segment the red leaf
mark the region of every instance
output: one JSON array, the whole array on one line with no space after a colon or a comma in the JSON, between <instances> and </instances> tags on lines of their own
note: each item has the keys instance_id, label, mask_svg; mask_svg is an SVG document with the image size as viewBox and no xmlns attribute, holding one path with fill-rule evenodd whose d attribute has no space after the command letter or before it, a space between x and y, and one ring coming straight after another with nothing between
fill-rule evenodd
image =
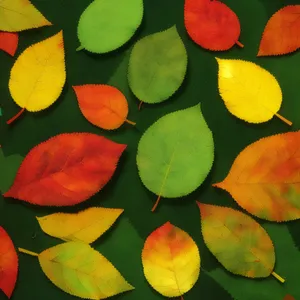
<instances>
[{"instance_id":1,"label":"red leaf","mask_svg":"<svg viewBox=\"0 0 300 300\"><path fill-rule=\"evenodd\" d=\"M236 43L240 46L244 46L238 42L240 31L240 25L239 20L235 13L230 8L220 1L198 0L185 0L185 7L184 12L185 26L189 35L195 43L206 49L216 51L221 51L230 49Z\"/></svg>"},{"instance_id":2,"label":"red leaf","mask_svg":"<svg viewBox=\"0 0 300 300\"><path fill-rule=\"evenodd\" d=\"M6 52L12 56L14 56L18 46L18 34L16 33L4 32L0 32L0 49Z\"/></svg>"},{"instance_id":3,"label":"red leaf","mask_svg":"<svg viewBox=\"0 0 300 300\"><path fill-rule=\"evenodd\" d=\"M299 29L300 25L300 5L290 5L286 6L275 13L269 20L265 28L260 45L258 56L264 56L281 55L293 52L300 48L300 33Z\"/></svg>"},{"instance_id":4,"label":"red leaf","mask_svg":"<svg viewBox=\"0 0 300 300\"><path fill-rule=\"evenodd\" d=\"M58 135L38 145L31 150L25 158L18 171L18 173L12 186L9 191L4 194L4 197L11 197L29 202L29 203L46 206L71 206L83 202L103 188L110 179L115 171L119 158L127 146L122 144L118 144L104 137L89 133L69 133Z\"/></svg>"},{"instance_id":5,"label":"red leaf","mask_svg":"<svg viewBox=\"0 0 300 300\"><path fill-rule=\"evenodd\" d=\"M10 298L14 290L17 278L18 270L18 258L12 241L9 236L4 229L0 226L0 289L5 293L8 298Z\"/></svg>"}]
</instances>

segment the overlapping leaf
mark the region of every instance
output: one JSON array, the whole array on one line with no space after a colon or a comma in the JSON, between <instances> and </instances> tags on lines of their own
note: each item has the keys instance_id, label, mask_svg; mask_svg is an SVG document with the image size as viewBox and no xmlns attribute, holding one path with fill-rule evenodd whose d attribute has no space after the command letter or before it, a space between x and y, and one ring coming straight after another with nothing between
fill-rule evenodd
<instances>
[{"instance_id":1,"label":"overlapping leaf","mask_svg":"<svg viewBox=\"0 0 300 300\"><path fill-rule=\"evenodd\" d=\"M182 197L192 192L200 186L205 179L211 169L214 157L214 144L212 134L205 121L200 108L200 103L196 106L169 114L161 118L151 126L147 130L141 138L138 146L137 163L140 177L144 185L152 192L159 196L153 209L154 211L161 197L171 198Z\"/></svg>"},{"instance_id":2,"label":"overlapping leaf","mask_svg":"<svg viewBox=\"0 0 300 300\"><path fill-rule=\"evenodd\" d=\"M119 272L103 255L96 251L87 244L80 242L67 242L48 249L38 254L19 248L21 252L33 255L38 257L42 270L52 283L67 293L79 297L86 299L104 299L115 295L124 292L134 289L122 276Z\"/></svg>"},{"instance_id":3,"label":"overlapping leaf","mask_svg":"<svg viewBox=\"0 0 300 300\"><path fill-rule=\"evenodd\" d=\"M232 114L241 119L251 123L261 123L270 120L275 115L288 124L291 125L292 123L280 115L278 114L282 101L282 92L280 86L275 77L266 70L255 64L249 61L226 59L217 59L219 66L218 80L219 92L227 108Z\"/></svg>"},{"instance_id":4,"label":"overlapping leaf","mask_svg":"<svg viewBox=\"0 0 300 300\"><path fill-rule=\"evenodd\" d=\"M167 297L178 297L188 292L194 285L198 279L200 272L200 256L198 247L191 237L184 231L168 222L151 233L146 240L144 246L142 253L142 258L144 273L147 280L154 289L161 294Z\"/></svg>"},{"instance_id":5,"label":"overlapping leaf","mask_svg":"<svg viewBox=\"0 0 300 300\"><path fill-rule=\"evenodd\" d=\"M2 0L0 8L0 30L11 32L17 32L29 29L35 28L52 25L31 3L29 0Z\"/></svg>"},{"instance_id":6,"label":"overlapping leaf","mask_svg":"<svg viewBox=\"0 0 300 300\"><path fill-rule=\"evenodd\" d=\"M17 278L18 272L18 258L13 243L11 239L5 230L0 226L0 288L5 294L9 298L11 297L14 290Z\"/></svg>"},{"instance_id":7,"label":"overlapping leaf","mask_svg":"<svg viewBox=\"0 0 300 300\"><path fill-rule=\"evenodd\" d=\"M0 49L4 51L9 54L9 55L14 56L18 46L18 34L16 33L4 32L0 32Z\"/></svg>"},{"instance_id":8,"label":"overlapping leaf","mask_svg":"<svg viewBox=\"0 0 300 300\"><path fill-rule=\"evenodd\" d=\"M187 52L175 26L174 26L166 30L146 36L135 44L131 53L130 58L128 72L128 78L130 87L136 97L141 101L147 103L158 103L168 99L178 90L184 80L187 69Z\"/></svg>"},{"instance_id":9,"label":"overlapping leaf","mask_svg":"<svg viewBox=\"0 0 300 300\"><path fill-rule=\"evenodd\" d=\"M229 271L235 274L251 278L265 278L272 274L278 279L284 282L284 280L274 272L275 256L274 247L272 241L266 231L255 220L244 214L231 208L202 204L197 202L200 209L201 217L202 233L205 244L223 266Z\"/></svg>"},{"instance_id":10,"label":"overlapping leaf","mask_svg":"<svg viewBox=\"0 0 300 300\"><path fill-rule=\"evenodd\" d=\"M65 61L63 37L62 31L59 33L43 41L33 45L28 48L19 56L12 69L9 84L9 89L13 99L22 109L19 113L7 122L9 124L15 120L23 111L27 110L31 112L36 112L47 108L57 100L61 93L66 80Z\"/></svg>"},{"instance_id":11,"label":"overlapping leaf","mask_svg":"<svg viewBox=\"0 0 300 300\"><path fill-rule=\"evenodd\" d=\"M101 128L111 130L119 128L125 121L133 125L136 123L127 120L128 110L128 104L126 99L122 92L116 88L112 86L108 85L99 85L87 84L89 85L76 86L72 86L77 96L78 101L80 109L84 116L88 120L93 124Z\"/></svg>"},{"instance_id":12,"label":"overlapping leaf","mask_svg":"<svg viewBox=\"0 0 300 300\"><path fill-rule=\"evenodd\" d=\"M133 35L142 22L143 14L143 0L94 0L83 13L80 18L78 26L78 37L81 44L80 49L85 49L91 52L98 53L106 53L114 50L120 47L128 41Z\"/></svg>"},{"instance_id":13,"label":"overlapping leaf","mask_svg":"<svg viewBox=\"0 0 300 300\"><path fill-rule=\"evenodd\" d=\"M92 207L76 214L60 213L56 213L43 217L37 218L38 221L43 231L48 234L66 241L81 241L89 244L93 242L108 230L118 218L123 211L123 209L113 209L96 207Z\"/></svg>"},{"instance_id":14,"label":"overlapping leaf","mask_svg":"<svg viewBox=\"0 0 300 300\"><path fill-rule=\"evenodd\" d=\"M239 20L236 14L226 5L220 1L200 0L185 0L184 17L185 26L188 33L192 40L203 48L214 51L221 51L230 49L235 43L242 47L244 46L238 41L241 29Z\"/></svg>"},{"instance_id":15,"label":"overlapping leaf","mask_svg":"<svg viewBox=\"0 0 300 300\"><path fill-rule=\"evenodd\" d=\"M300 218L300 206L298 201L300 194L300 185L299 160L300 150L299 146L300 142L300 131L280 134L261 139L245 148L238 156L235 160L228 175L223 182L213 185L229 192L238 204L253 215L263 219L280 222L294 220Z\"/></svg>"},{"instance_id":16,"label":"overlapping leaf","mask_svg":"<svg viewBox=\"0 0 300 300\"><path fill-rule=\"evenodd\" d=\"M300 5L289 5L282 8L273 15L268 22L263 33L262 38L259 49L258 56L264 56L281 55L290 53L296 51L300 46L300 31L299 33L300 20L299 16L300 12Z\"/></svg>"},{"instance_id":17,"label":"overlapping leaf","mask_svg":"<svg viewBox=\"0 0 300 300\"><path fill-rule=\"evenodd\" d=\"M18 173L12 186L4 195L4 197L11 197L34 204L46 206L69 206L74 205L86 200L105 186L112 176L116 169L117 164L121 155L125 149L126 145L116 143L104 137L89 133L70 133L68 134L60 134L36 146L28 153L19 169Z\"/></svg>"}]
</instances>

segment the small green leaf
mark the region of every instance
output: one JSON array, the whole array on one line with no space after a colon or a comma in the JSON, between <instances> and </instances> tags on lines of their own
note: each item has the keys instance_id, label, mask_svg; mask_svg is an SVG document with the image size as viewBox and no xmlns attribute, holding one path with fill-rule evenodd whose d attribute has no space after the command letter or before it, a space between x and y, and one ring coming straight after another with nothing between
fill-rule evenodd
<instances>
[{"instance_id":1,"label":"small green leaf","mask_svg":"<svg viewBox=\"0 0 300 300\"><path fill-rule=\"evenodd\" d=\"M138 146L137 163L139 174L144 185L152 192L160 196L168 198L182 197L192 192L203 183L212 166L214 155L214 149L213 136L204 119L199 104L194 107L168 114L157 121L145 132L140 141Z\"/></svg>"},{"instance_id":2,"label":"small green leaf","mask_svg":"<svg viewBox=\"0 0 300 300\"><path fill-rule=\"evenodd\" d=\"M143 0L94 0L83 13L80 18L78 26L78 37L81 44L78 48L78 50L85 49L94 53L106 53L114 50L120 47L128 41L134 34L142 22L143 14Z\"/></svg>"},{"instance_id":3,"label":"small green leaf","mask_svg":"<svg viewBox=\"0 0 300 300\"><path fill-rule=\"evenodd\" d=\"M158 103L168 99L179 89L185 77L188 59L186 50L175 26L173 26L165 31L153 34L145 37L136 43L132 51L130 58L128 74L129 84L136 97L141 101L148 103Z\"/></svg>"},{"instance_id":4,"label":"small green leaf","mask_svg":"<svg viewBox=\"0 0 300 300\"><path fill-rule=\"evenodd\" d=\"M2 194L8 191L14 180L19 167L23 159L23 157L18 154L16 154L5 157L2 149L0 149L0 163L1 167L0 178L0 190Z\"/></svg>"}]
</instances>

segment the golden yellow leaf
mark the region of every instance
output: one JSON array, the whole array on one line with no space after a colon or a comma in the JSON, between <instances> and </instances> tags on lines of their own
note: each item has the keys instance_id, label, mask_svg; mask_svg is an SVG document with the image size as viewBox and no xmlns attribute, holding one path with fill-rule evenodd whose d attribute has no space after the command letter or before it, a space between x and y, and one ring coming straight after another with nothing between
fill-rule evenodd
<instances>
[{"instance_id":1,"label":"golden yellow leaf","mask_svg":"<svg viewBox=\"0 0 300 300\"><path fill-rule=\"evenodd\" d=\"M198 248L196 244L190 236L184 231L168 222L167 222L149 235L144 245L142 253L142 261L144 270L144 274L147 280L155 290L164 296L169 297L177 297L181 296L190 290L194 285L198 279L200 272L200 256Z\"/></svg>"},{"instance_id":2,"label":"golden yellow leaf","mask_svg":"<svg viewBox=\"0 0 300 300\"><path fill-rule=\"evenodd\" d=\"M13 121L25 110L32 112L40 111L48 107L57 100L61 93L66 80L65 59L63 37L62 31L57 34L43 41L28 47L17 59L11 71L11 74L9 82L9 89L13 100L23 109L18 114L7 122L9 124Z\"/></svg>"},{"instance_id":3,"label":"golden yellow leaf","mask_svg":"<svg viewBox=\"0 0 300 300\"><path fill-rule=\"evenodd\" d=\"M227 108L232 114L241 119L251 123L261 123L270 120L275 115L288 124L291 125L292 123L278 114L282 101L282 93L279 84L274 76L266 70L252 62L240 60L226 59L222 59L216 58L219 65L218 81L220 94Z\"/></svg>"},{"instance_id":4,"label":"golden yellow leaf","mask_svg":"<svg viewBox=\"0 0 300 300\"><path fill-rule=\"evenodd\" d=\"M52 25L31 3L29 0L2 0L0 3L0 30L4 31L13 32L17 32L29 29L35 28Z\"/></svg>"},{"instance_id":5,"label":"golden yellow leaf","mask_svg":"<svg viewBox=\"0 0 300 300\"><path fill-rule=\"evenodd\" d=\"M81 241L87 243L92 243L111 227L113 224L122 213L124 209L114 209L95 207L91 207L77 214L61 213L56 213L43 217L37 219L43 231L48 234L66 241Z\"/></svg>"}]
</instances>

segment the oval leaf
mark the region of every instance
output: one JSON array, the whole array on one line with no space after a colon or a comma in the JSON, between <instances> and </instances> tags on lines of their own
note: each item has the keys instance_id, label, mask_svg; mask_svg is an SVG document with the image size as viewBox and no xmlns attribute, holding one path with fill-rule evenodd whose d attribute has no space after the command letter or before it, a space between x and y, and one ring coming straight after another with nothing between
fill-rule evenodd
<instances>
[{"instance_id":1,"label":"oval leaf","mask_svg":"<svg viewBox=\"0 0 300 300\"><path fill-rule=\"evenodd\" d=\"M35 28L52 25L31 3L29 0L2 0L0 8L0 30L11 32L17 32L29 29Z\"/></svg>"},{"instance_id":2,"label":"oval leaf","mask_svg":"<svg viewBox=\"0 0 300 300\"><path fill-rule=\"evenodd\" d=\"M248 216L240 212L230 208L197 203L200 209L201 217L202 233L204 241L209 250L213 253L219 262L229 271L235 274L251 278L259 278L268 277L273 272L275 261L275 255L273 243L264 228L260 226L257 222Z\"/></svg>"},{"instance_id":3,"label":"oval leaf","mask_svg":"<svg viewBox=\"0 0 300 300\"><path fill-rule=\"evenodd\" d=\"M260 123L268 121L275 115L291 125L291 123L277 113L279 111L282 101L282 94L281 89L275 77L266 70L255 64L248 61L216 58L219 65L218 81L219 87L219 92L228 110L237 117L245 121L252 123Z\"/></svg>"},{"instance_id":4,"label":"oval leaf","mask_svg":"<svg viewBox=\"0 0 300 300\"><path fill-rule=\"evenodd\" d=\"M18 57L11 71L11 74L9 82L9 90L14 101L22 108L23 108L21 112L25 110L32 112L40 111L48 107L56 101L61 94L66 78L65 63L63 39L62 31L57 34L43 41L33 45L28 48ZM21 114L19 114L7 122L10 123L17 118Z\"/></svg>"},{"instance_id":5,"label":"oval leaf","mask_svg":"<svg viewBox=\"0 0 300 300\"><path fill-rule=\"evenodd\" d=\"M146 240L144 246L142 253L142 260L145 277L151 286L158 292L164 296L169 297L178 297L186 293L194 286L198 279L200 272L200 256L198 247L191 237L184 231L168 222L157 229L150 234Z\"/></svg>"},{"instance_id":6,"label":"oval leaf","mask_svg":"<svg viewBox=\"0 0 300 300\"><path fill-rule=\"evenodd\" d=\"M187 68L187 61L188 61L186 49L177 31L176 26L174 26L164 31L153 34L145 37L136 43L131 53L130 57L128 73L129 85L136 97L140 100L147 103L158 103L168 99L178 90L184 80Z\"/></svg>"},{"instance_id":7,"label":"oval leaf","mask_svg":"<svg viewBox=\"0 0 300 300\"><path fill-rule=\"evenodd\" d=\"M48 234L66 241L81 241L89 244L93 242L106 232L114 223L122 213L124 209L112 209L96 207L92 207L78 213L79 214L61 213L56 213L43 217L37 219L43 231Z\"/></svg>"},{"instance_id":8,"label":"oval leaf","mask_svg":"<svg viewBox=\"0 0 300 300\"><path fill-rule=\"evenodd\" d=\"M5 230L0 226L0 288L5 294L9 298L10 298L14 290L17 278L18 270L18 258L13 243L11 239Z\"/></svg>"},{"instance_id":9,"label":"oval leaf","mask_svg":"<svg viewBox=\"0 0 300 300\"><path fill-rule=\"evenodd\" d=\"M38 256L42 270L52 283L67 293L79 297L86 299L104 299L120 293L134 289L122 276L119 272L103 255L96 251L88 245L80 242L68 242L51 248L44 251Z\"/></svg>"},{"instance_id":10,"label":"oval leaf","mask_svg":"<svg viewBox=\"0 0 300 300\"><path fill-rule=\"evenodd\" d=\"M300 131L276 135L261 139L245 148L238 156L235 160L228 175L224 181L214 185L229 192L238 204L247 211L256 216L263 219L280 222L294 220L300 218L300 205L298 200L300 196L300 177L299 170L300 164L298 156L298 152L300 141Z\"/></svg>"},{"instance_id":11,"label":"oval leaf","mask_svg":"<svg viewBox=\"0 0 300 300\"><path fill-rule=\"evenodd\" d=\"M121 155L125 149L126 145L116 143L104 137L89 133L71 133L67 134L60 134L38 145L31 150L25 158L18 171L18 173L12 186L9 191L4 194L4 197L11 197L34 204L46 206L71 206L83 202L96 193L109 181L116 169L116 166Z\"/></svg>"},{"instance_id":12,"label":"oval leaf","mask_svg":"<svg viewBox=\"0 0 300 300\"><path fill-rule=\"evenodd\" d=\"M139 174L144 185L152 192L156 194L160 197L173 198L185 196L192 192L203 183L212 166L214 157L214 149L213 136L204 119L200 107L200 103L196 106L169 114L161 118L146 130L139 142L137 156L137 163Z\"/></svg>"},{"instance_id":13,"label":"oval leaf","mask_svg":"<svg viewBox=\"0 0 300 300\"><path fill-rule=\"evenodd\" d=\"M14 56L18 46L18 35L17 33L1 32L0 33L0 49L4 51L9 54L9 55Z\"/></svg>"},{"instance_id":14,"label":"oval leaf","mask_svg":"<svg viewBox=\"0 0 300 300\"><path fill-rule=\"evenodd\" d=\"M134 34L142 22L143 14L143 0L94 0L83 13L80 18L78 26L78 37L81 44L78 50L83 48L91 52L98 53L106 53L114 50L125 44Z\"/></svg>"},{"instance_id":15,"label":"oval leaf","mask_svg":"<svg viewBox=\"0 0 300 300\"><path fill-rule=\"evenodd\" d=\"M221 51L230 49L235 44L237 44L242 47L244 46L238 42L240 34L240 23L236 14L225 4L219 1L195 0L185 0L184 15L185 26L188 33L192 40L203 48L214 51Z\"/></svg>"},{"instance_id":16,"label":"oval leaf","mask_svg":"<svg viewBox=\"0 0 300 300\"><path fill-rule=\"evenodd\" d=\"M108 85L104 85L88 84L90 85L72 86L77 96L78 101L80 109L82 113L88 121L97 126L104 129L110 130L119 128L125 121L135 124L130 121L126 120L128 113L128 104L126 99L122 92L116 88L112 86Z\"/></svg>"},{"instance_id":17,"label":"oval leaf","mask_svg":"<svg viewBox=\"0 0 300 300\"><path fill-rule=\"evenodd\" d=\"M259 49L258 56L264 56L281 55L290 53L296 51L300 46L300 35L299 31L300 23L299 15L300 13L300 5L289 5L284 7L278 11L271 17L266 26L263 33L262 38Z\"/></svg>"}]
</instances>

